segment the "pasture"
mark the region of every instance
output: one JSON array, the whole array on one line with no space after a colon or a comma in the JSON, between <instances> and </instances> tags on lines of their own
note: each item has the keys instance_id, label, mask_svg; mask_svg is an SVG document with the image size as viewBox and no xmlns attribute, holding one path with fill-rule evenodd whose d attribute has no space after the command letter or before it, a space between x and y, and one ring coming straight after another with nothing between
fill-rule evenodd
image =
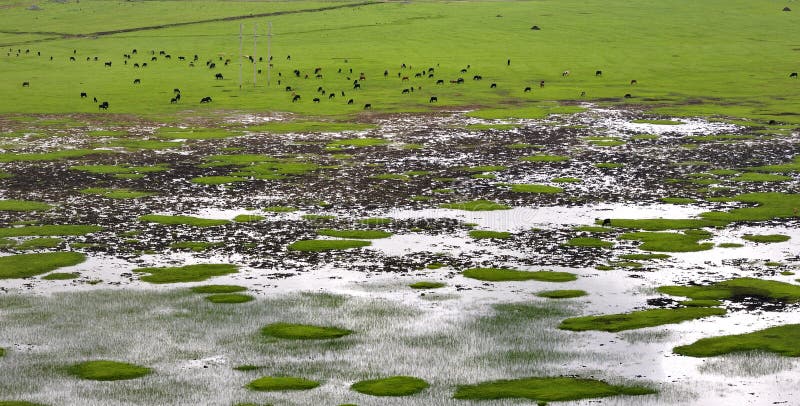
<instances>
[{"instance_id":1,"label":"pasture","mask_svg":"<svg viewBox=\"0 0 800 406\"><path fill-rule=\"evenodd\" d=\"M798 15L776 1L417 1L413 2L131 1L67 0L32 5L0 0L0 391L0 405L451 405L584 404L635 405L784 404L800 397L796 342L800 316L800 231L800 82L789 74L800 70Z\"/></svg>"}]
</instances>

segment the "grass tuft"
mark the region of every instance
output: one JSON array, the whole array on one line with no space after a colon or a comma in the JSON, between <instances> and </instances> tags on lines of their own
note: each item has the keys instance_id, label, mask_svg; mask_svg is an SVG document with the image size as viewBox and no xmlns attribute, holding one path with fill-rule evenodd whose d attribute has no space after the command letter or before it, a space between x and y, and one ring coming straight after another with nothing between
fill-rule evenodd
<instances>
[{"instance_id":1,"label":"grass tuft","mask_svg":"<svg viewBox=\"0 0 800 406\"><path fill-rule=\"evenodd\" d=\"M272 337L285 339L304 340L322 340L340 338L351 334L352 331L335 327L331 327L311 325L287 323L280 322L267 325L261 329L261 335L267 337Z\"/></svg>"},{"instance_id":2,"label":"grass tuft","mask_svg":"<svg viewBox=\"0 0 800 406\"><path fill-rule=\"evenodd\" d=\"M574 274L565 272L543 271L526 271L504 268L473 268L463 271L462 275L469 278L492 282L507 281L520 281L533 280L549 282L564 282L576 280L578 278Z\"/></svg>"},{"instance_id":3,"label":"grass tuft","mask_svg":"<svg viewBox=\"0 0 800 406\"><path fill-rule=\"evenodd\" d=\"M297 390L307 390L315 388L319 386L319 382L297 377L280 377L266 376L250 382L245 386L249 389L257 391L274 391Z\"/></svg>"},{"instance_id":4,"label":"grass tuft","mask_svg":"<svg viewBox=\"0 0 800 406\"><path fill-rule=\"evenodd\" d=\"M386 378L360 381L353 384L351 389L360 393L376 396L409 396L420 392L428 388L429 384L424 380L419 378L407 376L394 376Z\"/></svg>"},{"instance_id":5,"label":"grass tuft","mask_svg":"<svg viewBox=\"0 0 800 406\"><path fill-rule=\"evenodd\" d=\"M151 283L158 284L204 281L212 277L236 273L238 268L236 265L226 264L197 264L180 267L162 267L140 268L134 269L133 272L150 274L140 277L140 280Z\"/></svg>"},{"instance_id":6,"label":"grass tuft","mask_svg":"<svg viewBox=\"0 0 800 406\"><path fill-rule=\"evenodd\" d=\"M69 368L70 373L82 379L90 380L105 381L127 380L141 377L152 373L152 369L132 364L121 362L105 360L97 360L95 361L87 361L74 365Z\"/></svg>"},{"instance_id":7,"label":"grass tuft","mask_svg":"<svg viewBox=\"0 0 800 406\"><path fill-rule=\"evenodd\" d=\"M512 398L521 398L544 401L565 401L621 395L642 395L658 393L656 391L645 387L633 386L629 387L623 386L614 386L599 380L568 377L530 377L511 380L502 380L485 382L473 385L464 385L458 386L453 397L457 399L484 400Z\"/></svg>"},{"instance_id":8,"label":"grass tuft","mask_svg":"<svg viewBox=\"0 0 800 406\"><path fill-rule=\"evenodd\" d=\"M49 272L58 268L75 265L83 262L87 259L84 254L73 252L54 252L52 253L20 254L0 257L0 279L14 279L25 278Z\"/></svg>"}]
</instances>

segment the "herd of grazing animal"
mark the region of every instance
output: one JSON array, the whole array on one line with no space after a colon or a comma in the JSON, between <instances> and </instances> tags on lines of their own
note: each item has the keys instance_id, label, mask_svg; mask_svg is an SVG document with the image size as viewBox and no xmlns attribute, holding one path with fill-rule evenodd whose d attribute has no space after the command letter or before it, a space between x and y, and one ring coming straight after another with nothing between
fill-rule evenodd
<instances>
[{"instance_id":1,"label":"herd of grazing animal","mask_svg":"<svg viewBox=\"0 0 800 406\"><path fill-rule=\"evenodd\" d=\"M403 62L396 73L401 85L399 89L402 95L410 95L422 92L424 81L428 80L438 88L448 82L452 85L465 85L465 80L461 76L471 71L471 64L459 69L457 74L446 80L436 76L441 72L438 65L418 70ZM323 67L315 66L308 74L297 68L292 70L293 76L283 76L281 71L277 70L277 85L281 85L282 81L294 79L295 83L284 88L291 93L290 99L292 103L300 103L303 99L298 92L304 87L301 81L297 84L297 80L323 79ZM363 72L354 74L352 68L339 68L336 74L347 81L357 94L366 94L359 91L368 88L367 74ZM347 97L344 90L327 90L318 85L316 97L311 98L313 103L321 103L326 99L330 102L335 102L337 93L341 93L342 98ZM128 53L123 54L122 67L131 66L135 69L148 68L147 62L140 61L128 65L128 61L133 62L133 58L139 54L138 49L133 49ZM172 60L172 56L163 50L158 52L150 50L149 63L157 63L160 57L164 60ZM233 62L218 55L218 61L211 59L206 60L206 68L216 70L216 62L227 66ZM194 53L193 58L179 55L176 60L185 64L187 60L190 69L200 62L200 57ZM87 56L85 61L102 63L104 67L116 70L112 60L100 61L99 56ZM178 104L181 100L181 91L175 88L169 104ZM560 73L563 80L571 80L572 74L571 70L565 70ZM97 105L100 110L108 110L110 105L108 101L103 101ZM428 103L439 103L439 96L428 94ZM205 96L200 99L201 104L212 103L212 96ZM77 62L77 50L73 50L73 54L68 57L69 62ZM472 74L472 81L479 82L483 80L482 74ZM214 80L225 80L223 73L215 71ZM599 69L594 71L594 77L604 78L604 71ZM384 69L383 74L384 80L390 80L390 69ZM533 92L533 86L524 86L522 94ZM256 58L252 56L244 56L251 64L256 64ZM798 79L798 72L790 72L789 79ZM80 91L80 99L89 98L88 92ZM31 87L31 81L22 81L22 87L27 88ZM355 104L355 98L346 98L346 105ZM489 89L498 89L498 82L491 82ZM143 84L141 78L134 78L133 85ZM372 103L364 103L363 109L367 110L372 109ZM545 87L545 80L538 80L540 90ZM630 93L625 93L623 99L629 99L635 97ZM630 86L638 85L637 79L630 79ZM586 97L586 91L580 91L580 98ZM16 49L16 56L23 54L21 49ZM14 51L10 48L6 56L11 56ZM273 65L271 57L268 62L271 69ZM24 54L30 54L31 50L25 49ZM98 104L97 96L91 99ZM291 56L287 56L286 61L292 61ZM258 62L263 62L265 58L258 58ZM505 65L510 66L510 58ZM42 52L36 52L40 57ZM53 60L52 56L48 59Z\"/></svg>"}]
</instances>

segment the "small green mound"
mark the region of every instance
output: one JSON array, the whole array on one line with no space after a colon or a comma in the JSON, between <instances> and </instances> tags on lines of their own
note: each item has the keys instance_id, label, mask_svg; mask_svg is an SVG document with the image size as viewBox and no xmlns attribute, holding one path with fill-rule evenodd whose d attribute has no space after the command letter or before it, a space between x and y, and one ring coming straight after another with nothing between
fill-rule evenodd
<instances>
[{"instance_id":1,"label":"small green mound","mask_svg":"<svg viewBox=\"0 0 800 406\"><path fill-rule=\"evenodd\" d=\"M800 302L800 286L783 282L750 278L738 278L703 286L659 286L658 291L669 295L686 297L697 300L711 299L716 300L727 300L746 297L756 297L789 302Z\"/></svg>"},{"instance_id":2,"label":"small green mound","mask_svg":"<svg viewBox=\"0 0 800 406\"><path fill-rule=\"evenodd\" d=\"M204 285L202 286L197 286L190 288L191 292L202 294L216 294L233 293L245 291L248 289L244 286L232 285Z\"/></svg>"},{"instance_id":3,"label":"small green mound","mask_svg":"<svg viewBox=\"0 0 800 406\"><path fill-rule=\"evenodd\" d=\"M190 179L192 183L207 185L218 185L229 184L239 182L244 182L248 180L242 177L232 176L202 176Z\"/></svg>"},{"instance_id":4,"label":"small green mound","mask_svg":"<svg viewBox=\"0 0 800 406\"><path fill-rule=\"evenodd\" d=\"M87 257L83 254L74 252L54 252L50 253L21 254L0 257L0 279L14 279L25 278L49 272L62 267L70 266L79 264L85 261Z\"/></svg>"},{"instance_id":5,"label":"small green mound","mask_svg":"<svg viewBox=\"0 0 800 406\"><path fill-rule=\"evenodd\" d=\"M138 378L152 373L152 369L128 363L105 360L97 360L79 363L69 368L70 373L82 379L104 381L126 380Z\"/></svg>"},{"instance_id":6,"label":"small green mound","mask_svg":"<svg viewBox=\"0 0 800 406\"><path fill-rule=\"evenodd\" d=\"M320 235L339 238L362 239L379 239L391 237L392 233L380 230L343 230L321 229L316 232Z\"/></svg>"},{"instance_id":7,"label":"small green mound","mask_svg":"<svg viewBox=\"0 0 800 406\"><path fill-rule=\"evenodd\" d=\"M225 264L198 264L179 267L164 267L140 268L132 270L138 273L146 273L151 274L140 277L140 280L151 283L159 284L187 282L195 282L204 281L212 277L235 273L238 269L237 265Z\"/></svg>"},{"instance_id":8,"label":"small green mound","mask_svg":"<svg viewBox=\"0 0 800 406\"><path fill-rule=\"evenodd\" d=\"M336 216L332 215L307 214L303 215L302 214L302 219L310 221L325 221L332 220L336 218Z\"/></svg>"},{"instance_id":9,"label":"small green mound","mask_svg":"<svg viewBox=\"0 0 800 406\"><path fill-rule=\"evenodd\" d=\"M760 243L775 243L788 241L790 238L790 236L777 234L772 234L768 235L744 235L742 238L748 241Z\"/></svg>"},{"instance_id":10,"label":"small green mound","mask_svg":"<svg viewBox=\"0 0 800 406\"><path fill-rule=\"evenodd\" d=\"M244 303L249 302L255 300L253 296L244 294L232 293L221 293L207 296L205 299L213 303L226 304L231 304Z\"/></svg>"},{"instance_id":11,"label":"small green mound","mask_svg":"<svg viewBox=\"0 0 800 406\"><path fill-rule=\"evenodd\" d=\"M568 161L570 158L566 156L552 155L531 155L533 156L528 156L520 158L520 160L528 162L561 162Z\"/></svg>"},{"instance_id":12,"label":"small green mound","mask_svg":"<svg viewBox=\"0 0 800 406\"><path fill-rule=\"evenodd\" d=\"M457 399L489 400L493 399L516 398L532 399L542 401L565 401L621 395L643 395L657 393L653 390L645 387L632 386L634 387L616 386L598 380L566 377L530 377L511 380L502 380L486 382L473 385L459 385L453 397Z\"/></svg>"},{"instance_id":13,"label":"small green mound","mask_svg":"<svg viewBox=\"0 0 800 406\"><path fill-rule=\"evenodd\" d=\"M364 218L366 219L361 219L360 218L359 223L367 225L383 225L388 224L392 222L392 218Z\"/></svg>"},{"instance_id":14,"label":"small green mound","mask_svg":"<svg viewBox=\"0 0 800 406\"><path fill-rule=\"evenodd\" d=\"M349 335L352 331L335 327L329 327L312 325L285 323L280 322L267 325L260 330L262 336L286 339L305 340L320 340L340 338Z\"/></svg>"},{"instance_id":15,"label":"small green mound","mask_svg":"<svg viewBox=\"0 0 800 406\"><path fill-rule=\"evenodd\" d=\"M80 190L80 193L98 195L108 198L115 199L133 199L147 197L155 195L155 193L143 192L128 189L100 188L88 188Z\"/></svg>"},{"instance_id":16,"label":"small green mound","mask_svg":"<svg viewBox=\"0 0 800 406\"><path fill-rule=\"evenodd\" d=\"M743 245L745 244L735 243L721 243L716 246L723 248L737 248L745 246Z\"/></svg>"},{"instance_id":17,"label":"small green mound","mask_svg":"<svg viewBox=\"0 0 800 406\"><path fill-rule=\"evenodd\" d=\"M536 296L547 298L559 299L580 297L588 295L586 291L580 290L553 290L549 291L545 291L537 293Z\"/></svg>"},{"instance_id":18,"label":"small green mound","mask_svg":"<svg viewBox=\"0 0 800 406\"><path fill-rule=\"evenodd\" d=\"M507 281L520 281L533 280L551 282L564 282L576 280L578 278L574 274L565 272L543 271L525 271L503 268L471 268L462 272L462 275L469 278L492 282Z\"/></svg>"},{"instance_id":19,"label":"small green mound","mask_svg":"<svg viewBox=\"0 0 800 406\"><path fill-rule=\"evenodd\" d=\"M420 282L413 283L409 285L408 286L413 289L435 289L443 287L447 285L445 283L437 282L424 281L420 281Z\"/></svg>"},{"instance_id":20,"label":"small green mound","mask_svg":"<svg viewBox=\"0 0 800 406\"><path fill-rule=\"evenodd\" d=\"M511 191L519 193L537 193L550 194L561 193L565 190L559 187L537 184L511 184Z\"/></svg>"},{"instance_id":21,"label":"small green mound","mask_svg":"<svg viewBox=\"0 0 800 406\"><path fill-rule=\"evenodd\" d=\"M776 182L792 180L792 177L788 176L767 173L745 172L747 173L742 173L735 177L730 178L731 181L738 182Z\"/></svg>"},{"instance_id":22,"label":"small green mound","mask_svg":"<svg viewBox=\"0 0 800 406\"><path fill-rule=\"evenodd\" d=\"M39 403L35 403L26 401L6 401L0 400L0 406L47 406Z\"/></svg>"},{"instance_id":23,"label":"small green mound","mask_svg":"<svg viewBox=\"0 0 800 406\"><path fill-rule=\"evenodd\" d=\"M41 279L46 280L68 280L75 279L79 277L80 277L80 273L76 272L72 272L70 273L51 273L42 277Z\"/></svg>"},{"instance_id":24,"label":"small green mound","mask_svg":"<svg viewBox=\"0 0 800 406\"><path fill-rule=\"evenodd\" d=\"M714 243L699 243L700 240L706 239L711 237L710 233L698 230L688 230L682 233L654 232L642 232L626 233L619 236L619 239L638 240L643 242L638 248L646 251L673 252L690 252L708 250L714 247Z\"/></svg>"},{"instance_id":25,"label":"small green mound","mask_svg":"<svg viewBox=\"0 0 800 406\"><path fill-rule=\"evenodd\" d=\"M279 213L284 213L297 211L298 209L294 207L288 206L270 206L265 208L262 210L266 212Z\"/></svg>"},{"instance_id":26,"label":"small green mound","mask_svg":"<svg viewBox=\"0 0 800 406\"><path fill-rule=\"evenodd\" d=\"M617 227L631 229L636 229L650 231L678 230L687 229L696 229L708 227L714 227L719 225L723 225L723 223L701 219L611 219L610 223L612 227ZM596 222L600 223L600 219Z\"/></svg>"},{"instance_id":27,"label":"small green mound","mask_svg":"<svg viewBox=\"0 0 800 406\"><path fill-rule=\"evenodd\" d=\"M0 347L0 357L1 357L5 356L5 352L6 352L4 348Z\"/></svg>"},{"instance_id":28,"label":"small green mound","mask_svg":"<svg viewBox=\"0 0 800 406\"><path fill-rule=\"evenodd\" d=\"M184 241L170 244L170 249L186 249L191 250L195 252L199 252L207 250L211 248L218 247L223 245L223 243L215 243L200 241Z\"/></svg>"},{"instance_id":29,"label":"small green mound","mask_svg":"<svg viewBox=\"0 0 800 406\"><path fill-rule=\"evenodd\" d=\"M578 237L570 239L567 243L563 244L567 246L586 247L591 247L610 248L614 246L614 243L609 241L605 241L601 239L592 237Z\"/></svg>"},{"instance_id":30,"label":"small green mound","mask_svg":"<svg viewBox=\"0 0 800 406\"><path fill-rule=\"evenodd\" d=\"M571 177L559 177L551 179L551 182L558 183L579 183L583 182L583 180L579 178Z\"/></svg>"},{"instance_id":31,"label":"small green mound","mask_svg":"<svg viewBox=\"0 0 800 406\"><path fill-rule=\"evenodd\" d=\"M189 216L178 215L174 216L170 215L152 215L144 215L139 217L139 220L145 222L156 223L166 225L189 225L197 227L210 227L223 225L231 223L227 220L207 219Z\"/></svg>"},{"instance_id":32,"label":"small green mound","mask_svg":"<svg viewBox=\"0 0 800 406\"><path fill-rule=\"evenodd\" d=\"M700 307L700 308L654 309L639 311L630 313L595 316L586 316L571 318L562 321L558 328L565 330L578 331L596 330L612 332L677 323L684 321L725 314L725 309Z\"/></svg>"},{"instance_id":33,"label":"small green mound","mask_svg":"<svg viewBox=\"0 0 800 406\"><path fill-rule=\"evenodd\" d=\"M485 230L472 230L468 233L471 238L478 239L507 239L511 237L511 232L501 232Z\"/></svg>"},{"instance_id":34,"label":"small green mound","mask_svg":"<svg viewBox=\"0 0 800 406\"><path fill-rule=\"evenodd\" d=\"M315 388L319 386L319 382L297 377L278 377L266 376L252 381L245 386L249 389L259 391L274 391L297 390L307 390Z\"/></svg>"},{"instance_id":35,"label":"small green mound","mask_svg":"<svg viewBox=\"0 0 800 406\"><path fill-rule=\"evenodd\" d=\"M264 220L265 218L264 216L249 214L243 214L241 215L237 215L233 220L240 223L253 222Z\"/></svg>"},{"instance_id":36,"label":"small green mound","mask_svg":"<svg viewBox=\"0 0 800 406\"><path fill-rule=\"evenodd\" d=\"M409 396L420 392L428 388L429 384L424 380L419 378L407 376L394 376L386 378L360 381L351 385L351 389L357 392L374 396Z\"/></svg>"},{"instance_id":37,"label":"small green mound","mask_svg":"<svg viewBox=\"0 0 800 406\"><path fill-rule=\"evenodd\" d=\"M727 222L740 221L763 221L770 220L774 218L787 218L795 216L794 209L800 207L800 194L789 194L773 192L765 192L763 193L751 193L734 196L732 200L745 203L754 203L755 207L744 207L731 210L727 212L721 212L715 211L702 213L701 215L704 219Z\"/></svg>"},{"instance_id":38,"label":"small green mound","mask_svg":"<svg viewBox=\"0 0 800 406\"><path fill-rule=\"evenodd\" d=\"M316 252L323 251L340 250L363 247L371 245L371 241L353 240L299 240L289 245L288 248L291 251L295 251Z\"/></svg>"},{"instance_id":39,"label":"small green mound","mask_svg":"<svg viewBox=\"0 0 800 406\"><path fill-rule=\"evenodd\" d=\"M619 256L620 259L629 260L646 260L661 259L665 259L670 258L670 255L666 254L643 253L641 254L624 254Z\"/></svg>"},{"instance_id":40,"label":"small green mound","mask_svg":"<svg viewBox=\"0 0 800 406\"><path fill-rule=\"evenodd\" d=\"M0 211L13 211L17 212L28 211L44 211L48 210L53 207L49 204L41 202L20 200L0 200Z\"/></svg>"},{"instance_id":41,"label":"small green mound","mask_svg":"<svg viewBox=\"0 0 800 406\"><path fill-rule=\"evenodd\" d=\"M102 227L89 225L43 225L39 226L28 226L22 227L0 228L0 238L7 237L36 236L73 236L90 234L102 230Z\"/></svg>"},{"instance_id":42,"label":"small green mound","mask_svg":"<svg viewBox=\"0 0 800 406\"><path fill-rule=\"evenodd\" d=\"M700 339L692 344L676 347L672 351L678 354L695 357L709 357L736 352L757 351L765 351L791 357L800 357L800 348L797 344L800 340L800 324L792 324L774 327L746 334L713 337Z\"/></svg>"},{"instance_id":43,"label":"small green mound","mask_svg":"<svg viewBox=\"0 0 800 406\"><path fill-rule=\"evenodd\" d=\"M624 164L620 163L607 162L603 162L601 163L596 163L593 165L597 168L604 169L613 169L620 168L624 166Z\"/></svg>"},{"instance_id":44,"label":"small green mound","mask_svg":"<svg viewBox=\"0 0 800 406\"><path fill-rule=\"evenodd\" d=\"M40 238L35 238L26 240L22 242L15 247L16 250L32 250L48 248L55 248L63 242L64 240L60 238L50 237L42 237Z\"/></svg>"},{"instance_id":45,"label":"small green mound","mask_svg":"<svg viewBox=\"0 0 800 406\"><path fill-rule=\"evenodd\" d=\"M510 209L510 206L483 199L478 200L465 202L441 204L440 207L443 208L470 211L484 211L505 210Z\"/></svg>"}]
</instances>

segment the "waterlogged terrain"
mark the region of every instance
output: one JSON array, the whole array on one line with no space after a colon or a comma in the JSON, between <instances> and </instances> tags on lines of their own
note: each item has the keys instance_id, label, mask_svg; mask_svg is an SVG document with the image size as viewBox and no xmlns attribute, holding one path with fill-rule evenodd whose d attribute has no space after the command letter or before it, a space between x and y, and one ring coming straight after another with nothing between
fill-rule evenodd
<instances>
[{"instance_id":1,"label":"waterlogged terrain","mask_svg":"<svg viewBox=\"0 0 800 406\"><path fill-rule=\"evenodd\" d=\"M50 405L216 404L507 405L534 401L626 405L789 404L800 396L800 367L789 344L797 339L800 257L799 131L792 126L651 116L634 109L613 109L585 103L579 113L542 119L484 120L460 112L361 115L358 123L293 121L293 115L222 112L168 124L120 115L6 115L0 118L0 250L0 401L22 400ZM554 385L564 392L541 391Z\"/></svg>"}]
</instances>

